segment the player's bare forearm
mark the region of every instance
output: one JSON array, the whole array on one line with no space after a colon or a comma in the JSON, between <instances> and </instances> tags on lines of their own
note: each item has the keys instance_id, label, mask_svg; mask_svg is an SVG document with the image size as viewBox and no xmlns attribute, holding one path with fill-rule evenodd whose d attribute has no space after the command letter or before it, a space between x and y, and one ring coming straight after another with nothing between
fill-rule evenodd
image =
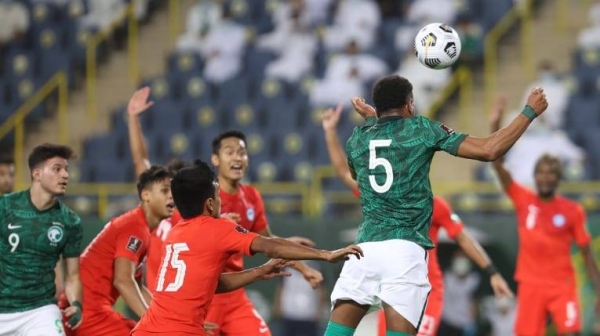
<instances>
[{"instance_id":1,"label":"player's bare forearm","mask_svg":"<svg viewBox=\"0 0 600 336\"><path fill-rule=\"evenodd\" d=\"M344 150L341 144L336 129L329 129L325 131L325 136L327 147L328 153L332 164L336 172L339 177L348 187L352 189L356 189L358 185L356 181L352 178L346 155L345 156Z\"/></svg>"},{"instance_id":2,"label":"player's bare forearm","mask_svg":"<svg viewBox=\"0 0 600 336\"><path fill-rule=\"evenodd\" d=\"M150 304L152 300L152 295L149 289L145 286L140 286L142 294L143 297L147 305L151 305Z\"/></svg>"},{"instance_id":3,"label":"player's bare forearm","mask_svg":"<svg viewBox=\"0 0 600 336\"><path fill-rule=\"evenodd\" d=\"M600 295L600 273L596 264L595 260L594 255L589 244L584 246L580 247L586 270L594 288L597 295Z\"/></svg>"},{"instance_id":4,"label":"player's bare forearm","mask_svg":"<svg viewBox=\"0 0 600 336\"><path fill-rule=\"evenodd\" d=\"M143 133L141 125L139 115L128 115L128 128L130 149L132 154L132 158L135 168L136 176L139 176L142 172L150 167L148 151L143 137Z\"/></svg>"},{"instance_id":5,"label":"player's bare forearm","mask_svg":"<svg viewBox=\"0 0 600 336\"><path fill-rule=\"evenodd\" d=\"M495 161L501 158L516 142L526 130L532 121L523 114L519 114L509 125L499 130L486 138L480 138L469 136L462 142L458 149L457 156L464 158L472 159L482 161Z\"/></svg>"},{"instance_id":6,"label":"player's bare forearm","mask_svg":"<svg viewBox=\"0 0 600 336\"><path fill-rule=\"evenodd\" d=\"M261 253L271 258L278 258L292 260L327 260L328 256L328 251L314 249L291 242L285 239L276 237L274 238L267 238L259 237L254 239L251 245L251 251Z\"/></svg>"},{"instance_id":7,"label":"player's bare forearm","mask_svg":"<svg viewBox=\"0 0 600 336\"><path fill-rule=\"evenodd\" d=\"M145 312L148 308L148 303L144 297L141 289L133 277L129 279L115 279L113 284L125 302L135 314L141 317Z\"/></svg>"},{"instance_id":8,"label":"player's bare forearm","mask_svg":"<svg viewBox=\"0 0 600 336\"><path fill-rule=\"evenodd\" d=\"M56 292L55 294L56 298L60 297L65 288L65 284L64 269L63 265L64 261L62 257L61 256L55 267L55 288Z\"/></svg>"},{"instance_id":9,"label":"player's bare forearm","mask_svg":"<svg viewBox=\"0 0 600 336\"><path fill-rule=\"evenodd\" d=\"M236 290L257 281L261 279L262 274L259 268L254 268L238 272L224 273L220 276L216 293L224 293Z\"/></svg>"},{"instance_id":10,"label":"player's bare forearm","mask_svg":"<svg viewBox=\"0 0 600 336\"><path fill-rule=\"evenodd\" d=\"M65 258L67 272L65 284L65 293L68 300L71 304L76 301L82 302L82 285L79 274L79 257L75 258Z\"/></svg>"},{"instance_id":11,"label":"player's bare forearm","mask_svg":"<svg viewBox=\"0 0 600 336\"><path fill-rule=\"evenodd\" d=\"M483 269L490 265L491 261L489 257L481 245L464 229L455 239L457 243L460 247L471 260L478 266Z\"/></svg>"}]
</instances>

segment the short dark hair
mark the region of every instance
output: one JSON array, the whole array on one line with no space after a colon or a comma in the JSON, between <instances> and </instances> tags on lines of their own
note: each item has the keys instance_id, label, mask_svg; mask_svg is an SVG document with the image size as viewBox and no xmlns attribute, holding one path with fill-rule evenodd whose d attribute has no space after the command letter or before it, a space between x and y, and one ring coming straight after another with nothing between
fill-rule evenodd
<instances>
[{"instance_id":1,"label":"short dark hair","mask_svg":"<svg viewBox=\"0 0 600 336\"><path fill-rule=\"evenodd\" d=\"M155 183L162 181L167 178L171 178L172 175L171 172L167 170L167 168L159 166L152 166L146 170L139 175L137 185L138 196L141 198L141 194L143 190L148 188Z\"/></svg>"},{"instance_id":2,"label":"short dark hair","mask_svg":"<svg viewBox=\"0 0 600 336\"><path fill-rule=\"evenodd\" d=\"M221 144L222 140L229 138L236 138L242 140L245 144L246 142L246 138L244 134L240 131L235 130L231 130L222 133L215 137L212 142L212 150L213 154L218 154L221 147Z\"/></svg>"},{"instance_id":3,"label":"short dark hair","mask_svg":"<svg viewBox=\"0 0 600 336\"><path fill-rule=\"evenodd\" d=\"M74 151L70 147L66 146L48 143L43 144L38 146L33 149L28 158L28 164L31 171L41 164L50 159L57 157L62 158L66 160L75 159Z\"/></svg>"},{"instance_id":4,"label":"short dark hair","mask_svg":"<svg viewBox=\"0 0 600 336\"><path fill-rule=\"evenodd\" d=\"M191 166L191 163L182 159L178 158L172 158L166 166L166 169L173 175L178 171L183 168Z\"/></svg>"},{"instance_id":5,"label":"short dark hair","mask_svg":"<svg viewBox=\"0 0 600 336\"><path fill-rule=\"evenodd\" d=\"M550 166L551 170L556 174L559 179L562 179L563 175L563 169L562 164L559 158L553 155L549 154L543 154L537 161L535 165L534 172L536 174L539 168L542 164L546 164Z\"/></svg>"},{"instance_id":6,"label":"short dark hair","mask_svg":"<svg viewBox=\"0 0 600 336\"><path fill-rule=\"evenodd\" d=\"M380 79L373 85L372 96L376 111L378 117L393 109L400 109L404 107L413 96L413 86L406 78L396 75L390 75L392 76L387 76Z\"/></svg>"},{"instance_id":7,"label":"short dark hair","mask_svg":"<svg viewBox=\"0 0 600 336\"><path fill-rule=\"evenodd\" d=\"M204 205L207 199L215 197L216 190L215 188L216 174L208 164L201 160L196 160L192 166L184 168L178 171L173 178L171 184L173 197L175 204L181 215L185 219L193 218L201 215L204 210Z\"/></svg>"},{"instance_id":8,"label":"short dark hair","mask_svg":"<svg viewBox=\"0 0 600 336\"><path fill-rule=\"evenodd\" d=\"M0 156L0 165L14 165L14 159L10 156Z\"/></svg>"}]
</instances>

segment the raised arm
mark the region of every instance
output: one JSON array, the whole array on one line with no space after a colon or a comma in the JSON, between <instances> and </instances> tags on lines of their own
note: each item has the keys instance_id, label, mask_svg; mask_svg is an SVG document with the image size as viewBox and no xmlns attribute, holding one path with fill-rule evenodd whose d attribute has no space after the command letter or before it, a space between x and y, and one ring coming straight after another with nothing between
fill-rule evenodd
<instances>
[{"instance_id":1,"label":"raised arm","mask_svg":"<svg viewBox=\"0 0 600 336\"><path fill-rule=\"evenodd\" d=\"M338 105L335 110L330 108L324 113L322 121L328 153L332 164L339 178L350 188L354 190L358 188L357 182L353 179L344 150L341 144L336 130L342 111L342 105Z\"/></svg>"},{"instance_id":2,"label":"raised arm","mask_svg":"<svg viewBox=\"0 0 600 336\"><path fill-rule=\"evenodd\" d=\"M278 258L292 260L319 260L331 262L333 263L348 259L351 254L358 258L362 257L363 253L361 248L355 245L351 245L347 247L334 251L318 250L294 243L282 238L269 238L261 236L254 238L249 249L254 253L260 253L272 258Z\"/></svg>"},{"instance_id":3,"label":"raised arm","mask_svg":"<svg viewBox=\"0 0 600 336\"><path fill-rule=\"evenodd\" d=\"M135 168L136 176L138 176L144 171L150 167L149 157L146 144L144 140L139 115L144 112L152 106L154 102L148 102L150 91L150 87L144 87L134 93L128 104L127 110L128 116L128 129L130 149L132 154L132 158Z\"/></svg>"},{"instance_id":4,"label":"raised arm","mask_svg":"<svg viewBox=\"0 0 600 336\"><path fill-rule=\"evenodd\" d=\"M507 126L497 131L485 138L480 138L469 136L461 143L458 149L457 156L465 158L483 161L495 161L502 157L515 143L526 130L533 120L544 112L548 105L543 89L537 88L532 90L527 101L527 104L521 113Z\"/></svg>"},{"instance_id":5,"label":"raised arm","mask_svg":"<svg viewBox=\"0 0 600 336\"><path fill-rule=\"evenodd\" d=\"M134 261L124 257L119 257L114 260L114 277L113 284L123 298L125 302L133 311L137 315L141 317L148 308L149 304L144 297L142 291L135 278L136 267Z\"/></svg>"},{"instance_id":6,"label":"raised arm","mask_svg":"<svg viewBox=\"0 0 600 336\"><path fill-rule=\"evenodd\" d=\"M501 297L502 296L513 297L513 293L508 286L505 280L496 269L491 260L481 245L464 229L455 238L457 243L469 258L474 262L490 276L490 282L493 290L497 297Z\"/></svg>"},{"instance_id":7,"label":"raised arm","mask_svg":"<svg viewBox=\"0 0 600 336\"><path fill-rule=\"evenodd\" d=\"M250 269L239 272L226 273L222 273L220 277L216 293L223 293L236 290L259 280L270 279L279 276L290 276L291 274L287 272L283 272L283 268L295 265L293 262L277 259L270 259L267 263L255 268Z\"/></svg>"}]
</instances>

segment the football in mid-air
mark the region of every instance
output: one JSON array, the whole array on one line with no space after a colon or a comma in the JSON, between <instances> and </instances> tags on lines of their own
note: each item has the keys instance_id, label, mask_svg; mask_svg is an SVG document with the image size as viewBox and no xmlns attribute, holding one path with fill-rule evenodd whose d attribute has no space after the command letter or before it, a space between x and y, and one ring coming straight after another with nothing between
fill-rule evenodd
<instances>
[{"instance_id":1,"label":"football in mid-air","mask_svg":"<svg viewBox=\"0 0 600 336\"><path fill-rule=\"evenodd\" d=\"M449 67L458 60L461 52L461 43L460 38L456 30L446 24L440 23L431 23L422 28L416 35L414 46L416 56L421 63L426 66L433 69L443 69Z\"/></svg>"}]
</instances>

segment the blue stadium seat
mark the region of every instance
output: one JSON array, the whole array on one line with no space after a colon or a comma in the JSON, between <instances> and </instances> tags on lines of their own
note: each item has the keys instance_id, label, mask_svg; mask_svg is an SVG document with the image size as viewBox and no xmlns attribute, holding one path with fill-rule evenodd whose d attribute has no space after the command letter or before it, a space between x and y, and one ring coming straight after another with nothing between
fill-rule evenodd
<instances>
[{"instance_id":1,"label":"blue stadium seat","mask_svg":"<svg viewBox=\"0 0 600 336\"><path fill-rule=\"evenodd\" d=\"M268 51L262 50L257 49L253 47L249 47L246 52L244 56L245 64L244 68L248 77L255 83L260 83L264 77L266 66L275 58L274 54Z\"/></svg>"},{"instance_id":2,"label":"blue stadium seat","mask_svg":"<svg viewBox=\"0 0 600 336\"><path fill-rule=\"evenodd\" d=\"M246 77L239 77L223 82L217 86L217 99L216 106L219 113L225 114L230 114L235 107L249 100L249 84Z\"/></svg>"},{"instance_id":3,"label":"blue stadium seat","mask_svg":"<svg viewBox=\"0 0 600 336\"><path fill-rule=\"evenodd\" d=\"M70 82L73 82L71 67L70 56L67 52L63 50L59 40L62 32L56 28L48 28L41 31L38 37L39 39L38 49L40 54L39 63L39 68L41 71L41 77L43 81L46 81L59 70L65 71Z\"/></svg>"},{"instance_id":4,"label":"blue stadium seat","mask_svg":"<svg viewBox=\"0 0 600 336\"><path fill-rule=\"evenodd\" d=\"M135 176L133 166L133 164L128 160L109 159L105 158L106 159L97 159L90 163L93 174L93 178L94 182L118 183L129 182L133 180Z\"/></svg>"},{"instance_id":5,"label":"blue stadium seat","mask_svg":"<svg viewBox=\"0 0 600 336\"><path fill-rule=\"evenodd\" d=\"M172 82L178 83L179 87L179 98L182 102L185 105L189 108L194 108L197 106L203 106L212 102L212 85L206 82L200 75L196 76L192 76L189 78L175 78L170 76ZM181 82L177 81L181 80Z\"/></svg>"},{"instance_id":6,"label":"blue stadium seat","mask_svg":"<svg viewBox=\"0 0 600 336\"><path fill-rule=\"evenodd\" d=\"M176 51L171 53L167 60L168 70L170 74L178 75L184 78L188 78L191 76L196 76L202 74L203 65L203 61L197 53L189 51Z\"/></svg>"},{"instance_id":7,"label":"blue stadium seat","mask_svg":"<svg viewBox=\"0 0 600 336\"><path fill-rule=\"evenodd\" d=\"M94 160L92 161L101 160L111 161L122 159L124 158L126 144L123 138L111 133L100 136L94 137L87 139L84 148L84 152L86 155L86 160Z\"/></svg>"},{"instance_id":8,"label":"blue stadium seat","mask_svg":"<svg viewBox=\"0 0 600 336\"><path fill-rule=\"evenodd\" d=\"M155 103L163 99L168 100L174 98L174 93L175 89L171 87L171 84L167 78L160 76L149 78L142 80L141 87L150 87L151 93L149 99L155 102Z\"/></svg>"},{"instance_id":9,"label":"blue stadium seat","mask_svg":"<svg viewBox=\"0 0 600 336\"><path fill-rule=\"evenodd\" d=\"M35 54L28 50L21 48L10 48L5 58L4 71L4 77L12 80L25 77L30 77L35 75Z\"/></svg>"},{"instance_id":10,"label":"blue stadium seat","mask_svg":"<svg viewBox=\"0 0 600 336\"><path fill-rule=\"evenodd\" d=\"M148 119L148 132L156 132L160 133L165 132L172 132L170 133L180 132L188 127L184 124L185 110L184 106L172 100L158 100L150 109L150 110L144 113L143 117ZM144 115L148 113L148 116Z\"/></svg>"}]
</instances>

